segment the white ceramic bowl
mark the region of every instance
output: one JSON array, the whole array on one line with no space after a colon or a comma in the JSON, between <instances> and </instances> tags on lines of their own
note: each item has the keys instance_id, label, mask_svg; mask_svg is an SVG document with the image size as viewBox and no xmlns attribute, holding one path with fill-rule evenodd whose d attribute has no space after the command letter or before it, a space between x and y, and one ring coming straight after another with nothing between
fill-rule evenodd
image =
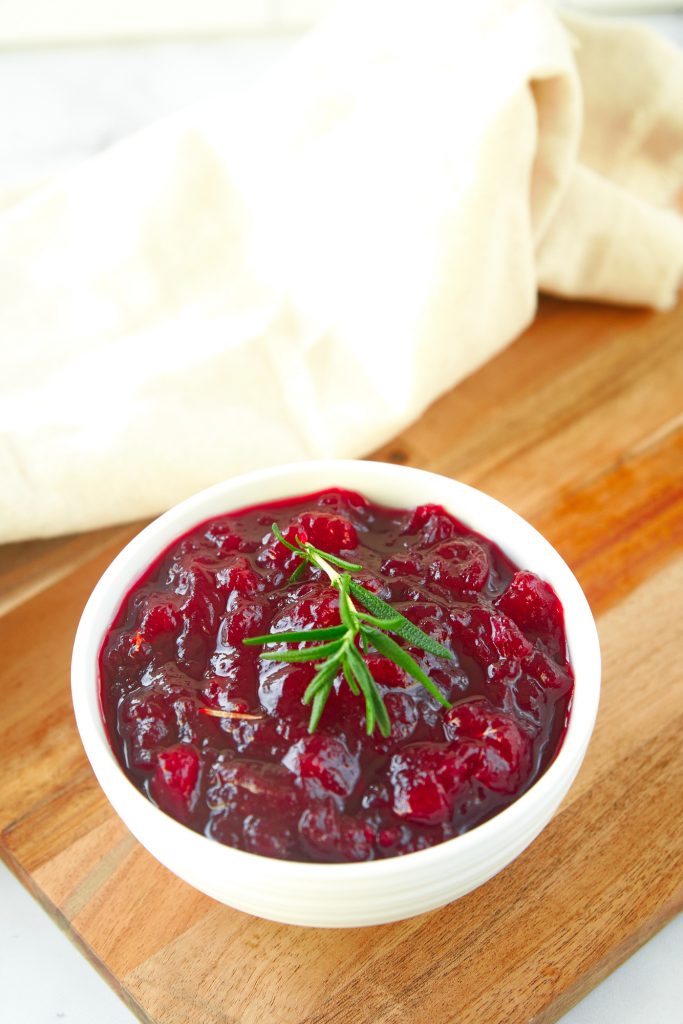
<instances>
[{"instance_id":1,"label":"white ceramic bowl","mask_svg":"<svg viewBox=\"0 0 683 1024\"><path fill-rule=\"evenodd\" d=\"M325 927L372 925L405 918L442 906L482 884L513 860L543 829L566 794L582 762L597 713L600 682L600 656L597 632L588 603L575 577L553 547L523 519L496 500L464 484L431 473L395 465L358 461L326 461L284 466L248 474L207 489L166 512L132 540L107 569L89 599L77 631L72 660L72 692L77 724L87 756L108 799L133 834L157 859L185 881L219 901L261 917L292 924ZM301 863L276 860L230 848L196 833L160 811L135 788L121 770L105 734L98 693L98 651L126 592L154 559L173 540L207 518L254 504L316 491L332 486L358 490L375 502L395 507L413 507L422 503L439 503L469 526L496 542L513 561L550 582L564 605L568 643L575 676L575 689L568 728L560 751L543 776L512 805L468 833L426 850L385 860L350 864Z\"/></svg>"}]
</instances>

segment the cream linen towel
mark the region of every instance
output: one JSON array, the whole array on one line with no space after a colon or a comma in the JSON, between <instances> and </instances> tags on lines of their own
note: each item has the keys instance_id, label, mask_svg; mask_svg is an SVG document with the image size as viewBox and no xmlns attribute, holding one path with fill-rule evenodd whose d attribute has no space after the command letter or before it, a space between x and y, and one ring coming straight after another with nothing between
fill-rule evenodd
<instances>
[{"instance_id":1,"label":"cream linen towel","mask_svg":"<svg viewBox=\"0 0 683 1024\"><path fill-rule=\"evenodd\" d=\"M55 534L153 514L197 489L236 472L285 460L366 453L411 421L436 397L504 346L533 319L538 286L558 293L670 307L683 271L683 228L672 206L683 177L683 57L645 31L573 20L567 29L547 6L531 0L412 0L345 2L248 95L236 102L217 99L145 130L99 156L0 217L0 540Z\"/></svg>"}]
</instances>

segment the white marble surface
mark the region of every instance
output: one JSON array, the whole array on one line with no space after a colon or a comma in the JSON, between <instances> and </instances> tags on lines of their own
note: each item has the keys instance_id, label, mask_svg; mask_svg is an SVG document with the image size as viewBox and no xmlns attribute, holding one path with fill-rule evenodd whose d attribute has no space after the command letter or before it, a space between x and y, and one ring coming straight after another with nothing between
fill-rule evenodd
<instances>
[{"instance_id":1,"label":"white marble surface","mask_svg":"<svg viewBox=\"0 0 683 1024\"><path fill-rule=\"evenodd\" d=\"M228 32L263 31L278 31L286 27L302 29L331 7L336 0L191 0L118 0L31 0L0 0L0 45L54 44L69 42L93 42L112 39L127 39L203 37Z\"/></svg>"},{"instance_id":2,"label":"white marble surface","mask_svg":"<svg viewBox=\"0 0 683 1024\"><path fill-rule=\"evenodd\" d=\"M285 34L184 42L178 41L137 44L106 44L0 51L0 190L13 190L50 177L157 119L212 94L234 92L257 77L260 72L291 46L298 36Z\"/></svg>"},{"instance_id":3,"label":"white marble surface","mask_svg":"<svg viewBox=\"0 0 683 1024\"><path fill-rule=\"evenodd\" d=\"M296 37L284 35L224 39L0 51L0 207L16 192L22 192L151 121L211 93L232 91L250 80L288 48ZM79 1024L131 1024L132 1015L4 866L0 865L0 1021L4 1024L44 1024L55 1021ZM564 1017L562 1024L672 1024L683 1022L683 917L679 917ZM650 16L646 20L683 44L683 14Z\"/></svg>"},{"instance_id":4,"label":"white marble surface","mask_svg":"<svg viewBox=\"0 0 683 1024\"><path fill-rule=\"evenodd\" d=\"M0 50L0 193L13 191L48 178L156 119L213 93L232 92L257 77L260 71L288 49L299 36L285 33L276 36L259 35L210 40L107 44ZM652 15L638 19L662 31L683 46L683 13Z\"/></svg>"}]
</instances>

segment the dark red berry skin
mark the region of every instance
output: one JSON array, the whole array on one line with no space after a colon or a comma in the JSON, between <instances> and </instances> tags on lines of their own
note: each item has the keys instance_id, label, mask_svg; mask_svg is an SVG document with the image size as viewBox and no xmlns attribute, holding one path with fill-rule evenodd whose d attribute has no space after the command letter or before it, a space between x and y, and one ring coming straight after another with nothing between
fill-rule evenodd
<instances>
[{"instance_id":1,"label":"dark red berry skin","mask_svg":"<svg viewBox=\"0 0 683 1024\"><path fill-rule=\"evenodd\" d=\"M514 801L545 770L562 743L573 687L561 606L550 585L513 565L493 543L469 530L437 505L401 510L379 507L354 492L331 490L221 516L200 525L168 547L126 596L100 651L101 700L110 741L126 775L160 808L199 833L259 855L296 860L351 862L395 856L430 847L474 827ZM300 561L270 533L274 519L291 542L298 537L364 566L357 578L454 653L452 662L410 647L411 653L454 706L448 712L389 659L370 651L366 661L385 699L392 723L391 737L367 736L363 701L352 694L342 676L338 676L315 735L308 734L309 711L300 701L316 669L312 665L263 662L258 647L244 647L242 640L258 634L339 624L338 598L325 576L309 566L295 585L288 580ZM258 716L233 720L204 713L210 709Z\"/></svg>"}]
</instances>

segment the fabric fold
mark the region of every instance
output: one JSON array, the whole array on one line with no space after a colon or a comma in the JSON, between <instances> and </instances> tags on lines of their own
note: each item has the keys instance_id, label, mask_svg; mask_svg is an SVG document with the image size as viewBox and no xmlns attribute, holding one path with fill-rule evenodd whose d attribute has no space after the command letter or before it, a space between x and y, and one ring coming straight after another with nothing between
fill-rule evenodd
<instances>
[{"instance_id":1,"label":"fabric fold","mask_svg":"<svg viewBox=\"0 0 683 1024\"><path fill-rule=\"evenodd\" d=\"M411 422L438 396L508 344L533 319L539 287L565 295L669 308L683 274L681 219L671 210L683 182L683 104L672 110L672 98L683 76L683 57L650 35L630 28L605 30L602 23L573 18L568 29L541 0L488 0L466 5L444 0L344 3L240 100L213 98L120 142L0 216L0 541L56 534L154 514L195 490L246 469L312 456L345 457L365 454Z\"/></svg>"}]
</instances>

